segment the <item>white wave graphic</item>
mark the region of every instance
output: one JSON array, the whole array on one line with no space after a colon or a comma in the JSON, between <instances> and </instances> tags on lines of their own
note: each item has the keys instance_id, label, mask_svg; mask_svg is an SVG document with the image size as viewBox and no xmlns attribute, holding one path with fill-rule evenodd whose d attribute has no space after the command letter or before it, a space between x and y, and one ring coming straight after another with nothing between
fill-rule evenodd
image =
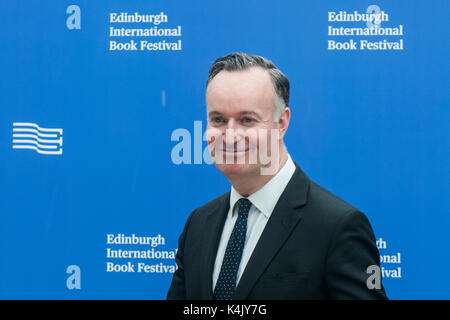
<instances>
[{"instance_id":1,"label":"white wave graphic","mask_svg":"<svg viewBox=\"0 0 450 320\"><path fill-rule=\"evenodd\" d=\"M60 128L43 128L34 123L24 122L13 122L13 138L12 142L13 144L12 149L31 149L36 151L41 154L52 155L58 155L62 154L62 148L63 140L62 135L64 131Z\"/></svg>"},{"instance_id":2,"label":"white wave graphic","mask_svg":"<svg viewBox=\"0 0 450 320\"><path fill-rule=\"evenodd\" d=\"M61 155L62 153L62 148L57 151L48 151L42 150L35 146L31 145L13 145L13 149L32 149L36 151L41 154L52 155Z\"/></svg>"},{"instance_id":3,"label":"white wave graphic","mask_svg":"<svg viewBox=\"0 0 450 320\"><path fill-rule=\"evenodd\" d=\"M39 142L44 143L58 143L61 147L62 145L62 137L61 137L57 140L45 139L41 139L35 135L29 134L13 134L13 138L28 138L35 139ZM16 141L19 142L21 141ZM13 141L14 143L14 140Z\"/></svg>"},{"instance_id":4,"label":"white wave graphic","mask_svg":"<svg viewBox=\"0 0 450 320\"><path fill-rule=\"evenodd\" d=\"M59 128L42 128L37 125L38 124L32 123L18 122L14 122L13 125L15 127L23 127L21 126L35 127L38 131L47 132L57 132L61 134L63 133L63 130Z\"/></svg>"}]
</instances>

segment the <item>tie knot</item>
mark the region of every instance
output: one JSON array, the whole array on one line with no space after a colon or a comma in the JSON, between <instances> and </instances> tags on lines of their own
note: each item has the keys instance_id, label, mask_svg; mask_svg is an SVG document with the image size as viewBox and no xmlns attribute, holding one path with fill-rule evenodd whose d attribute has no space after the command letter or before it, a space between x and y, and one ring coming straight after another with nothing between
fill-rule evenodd
<instances>
[{"instance_id":1,"label":"tie knot","mask_svg":"<svg viewBox=\"0 0 450 320\"><path fill-rule=\"evenodd\" d=\"M250 208L252 204L249 200L245 198L242 198L237 201L238 206L238 210L239 210L238 214L241 215L247 216L249 212Z\"/></svg>"}]
</instances>

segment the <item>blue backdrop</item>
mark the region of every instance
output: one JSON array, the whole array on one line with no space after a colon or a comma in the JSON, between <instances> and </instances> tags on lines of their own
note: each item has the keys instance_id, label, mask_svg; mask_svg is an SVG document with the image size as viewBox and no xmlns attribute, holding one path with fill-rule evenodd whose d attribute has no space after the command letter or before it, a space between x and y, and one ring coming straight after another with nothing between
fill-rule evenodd
<instances>
[{"instance_id":1,"label":"blue backdrop","mask_svg":"<svg viewBox=\"0 0 450 320\"><path fill-rule=\"evenodd\" d=\"M286 137L288 150L310 178L360 209L369 217L379 244L384 282L389 297L393 299L448 299L450 282L448 275L450 211L449 175L449 48L448 1L308 1L174 1L2 1L0 25L0 299L164 299L171 280L178 237L190 212L199 206L229 190L230 184L208 161L208 157L198 157L207 145L202 139L206 125L204 91L209 68L215 59L236 50L270 58L290 79L292 120ZM366 21L330 21L329 12L366 13L369 5L375 5L389 16L378 28L403 28L400 35L329 35L329 28L367 28ZM163 15L165 22L111 22L111 13ZM112 36L110 28L169 30L166 35ZM359 48L360 40L402 44L400 49L370 50ZM110 239L125 239L133 235L158 239L157 245L116 243ZM348 42L356 41L356 50L330 50L330 41ZM111 41L124 44L134 41L138 50L111 50ZM140 50L141 40L153 43L152 50ZM145 252L145 256L132 256L134 251ZM177 151L182 146L183 163Z\"/></svg>"}]
</instances>

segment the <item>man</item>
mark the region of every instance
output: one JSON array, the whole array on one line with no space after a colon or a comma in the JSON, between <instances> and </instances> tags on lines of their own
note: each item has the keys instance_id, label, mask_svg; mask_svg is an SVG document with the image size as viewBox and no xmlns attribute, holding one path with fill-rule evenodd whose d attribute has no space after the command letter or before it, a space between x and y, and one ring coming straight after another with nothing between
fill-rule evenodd
<instances>
[{"instance_id":1,"label":"man","mask_svg":"<svg viewBox=\"0 0 450 320\"><path fill-rule=\"evenodd\" d=\"M376 288L367 285L371 273L367 273L368 266L379 266L379 255L371 226L364 214L310 180L288 154L283 138L288 128L291 115L289 107L289 82L280 70L270 61L262 57L240 53L233 53L217 60L211 68L207 82L206 99L208 121L207 136L210 153L217 169L227 177L232 185L231 191L194 210L189 217L179 240L179 247L176 258L177 268L167 295L169 299L387 299L381 284Z\"/></svg>"}]
</instances>

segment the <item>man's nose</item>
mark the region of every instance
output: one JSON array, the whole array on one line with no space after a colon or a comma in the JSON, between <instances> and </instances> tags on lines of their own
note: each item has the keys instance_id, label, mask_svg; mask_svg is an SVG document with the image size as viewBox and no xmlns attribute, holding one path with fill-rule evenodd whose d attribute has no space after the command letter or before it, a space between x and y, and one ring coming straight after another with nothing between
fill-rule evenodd
<instances>
[{"instance_id":1,"label":"man's nose","mask_svg":"<svg viewBox=\"0 0 450 320\"><path fill-rule=\"evenodd\" d=\"M224 136L224 140L225 144L229 145L233 145L238 142L242 139L242 129L238 128L237 122L234 119L230 119L232 120L229 120L225 129Z\"/></svg>"}]
</instances>

